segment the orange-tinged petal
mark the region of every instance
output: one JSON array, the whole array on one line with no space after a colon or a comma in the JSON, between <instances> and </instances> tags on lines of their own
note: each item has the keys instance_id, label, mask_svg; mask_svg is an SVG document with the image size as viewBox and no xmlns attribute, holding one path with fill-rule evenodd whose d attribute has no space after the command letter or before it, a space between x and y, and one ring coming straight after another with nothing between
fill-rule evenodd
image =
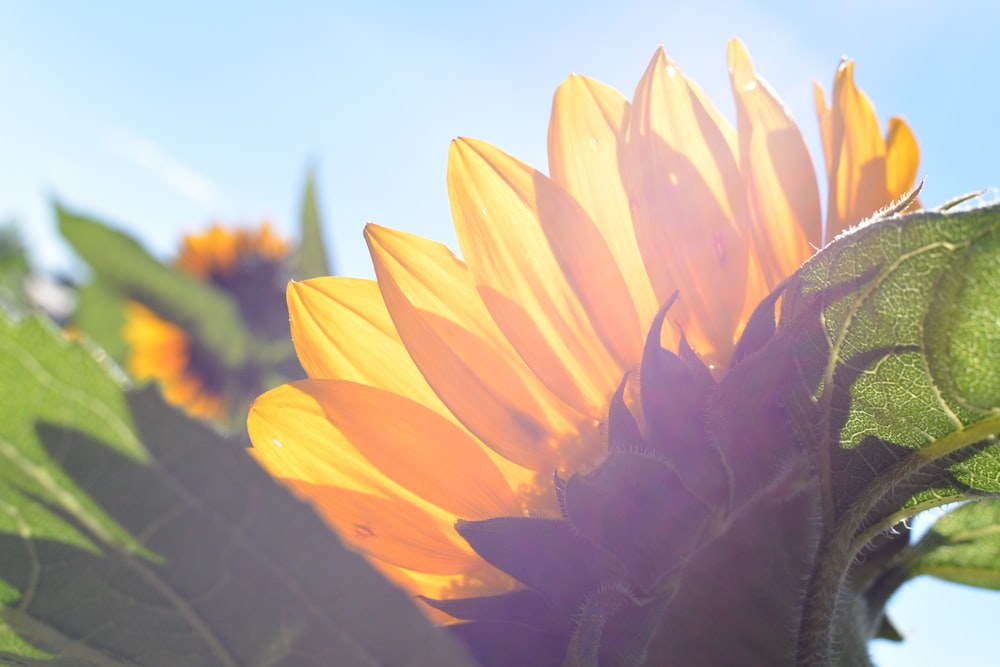
<instances>
[{"instance_id":1,"label":"orange-tinged petal","mask_svg":"<svg viewBox=\"0 0 1000 667\"><path fill-rule=\"evenodd\" d=\"M832 237L873 214L890 202L886 187L886 148L873 106L868 99L855 85L852 62L845 62L840 66L835 79L832 109L832 170L829 176L830 193L827 226L827 239Z\"/></svg>"},{"instance_id":2,"label":"orange-tinged petal","mask_svg":"<svg viewBox=\"0 0 1000 667\"><path fill-rule=\"evenodd\" d=\"M818 82L814 82L813 88L815 104L823 152L825 169L828 176L833 173L833 161L834 157L833 144L833 116L832 109L827 105L824 90Z\"/></svg>"},{"instance_id":3,"label":"orange-tinged petal","mask_svg":"<svg viewBox=\"0 0 1000 667\"><path fill-rule=\"evenodd\" d=\"M331 422L378 470L409 491L459 518L476 519L520 513L520 508L504 477L475 440L444 417L405 397L361 384L336 380L304 382Z\"/></svg>"},{"instance_id":4,"label":"orange-tinged petal","mask_svg":"<svg viewBox=\"0 0 1000 667\"><path fill-rule=\"evenodd\" d=\"M623 170L640 249L658 300L664 301L677 289L681 296L670 317L682 325L689 341L710 364L725 365L732 353L733 340L742 312L749 248L749 220L742 180L723 125L719 125L718 115L659 49L637 88L627 132L628 144Z\"/></svg>"},{"instance_id":5,"label":"orange-tinged petal","mask_svg":"<svg viewBox=\"0 0 1000 667\"><path fill-rule=\"evenodd\" d=\"M382 388L411 398L440 412L447 412L443 405L428 385L405 348L386 308L377 284L373 281L341 277L325 277L290 283L287 291L292 336L300 362L310 377L344 379Z\"/></svg>"},{"instance_id":6,"label":"orange-tinged petal","mask_svg":"<svg viewBox=\"0 0 1000 667\"><path fill-rule=\"evenodd\" d=\"M567 452L558 451L562 443L578 447L588 439L581 436L577 422L592 423L553 396L520 358L497 327L481 300L465 265L443 245L408 234L368 224L365 231L382 294L400 335L425 378L452 413L471 431L495 451L519 465L538 471L550 471L562 465ZM598 447L596 429L591 436L595 451Z\"/></svg>"},{"instance_id":7,"label":"orange-tinged petal","mask_svg":"<svg viewBox=\"0 0 1000 667\"><path fill-rule=\"evenodd\" d=\"M301 362L311 377L341 378L384 389L410 398L455 422L460 423L433 391L407 352L394 326L375 282L341 277L326 277L289 284L288 297L293 339ZM532 476L529 472L487 450L507 478L516 488L528 483Z\"/></svg>"},{"instance_id":8,"label":"orange-tinged petal","mask_svg":"<svg viewBox=\"0 0 1000 667\"><path fill-rule=\"evenodd\" d=\"M898 199L911 190L916 183L920 156L919 147L915 137L909 127L901 118L894 117L889 120L889 127L886 139L886 181L889 198L893 200Z\"/></svg>"},{"instance_id":9,"label":"orange-tinged petal","mask_svg":"<svg viewBox=\"0 0 1000 667\"><path fill-rule=\"evenodd\" d=\"M621 180L619 156L624 140L624 123L631 105L622 94L610 87L583 76L571 75L560 86L555 93L548 135L549 166L552 180L570 193L585 209L599 230L626 282L641 323L650 322L659 307L647 275L631 223L628 198Z\"/></svg>"},{"instance_id":10,"label":"orange-tinged petal","mask_svg":"<svg viewBox=\"0 0 1000 667\"><path fill-rule=\"evenodd\" d=\"M456 516L403 487L365 457L332 422L324 409L324 384L339 382L328 380L306 380L278 387L259 397L251 408L247 424L254 447L249 450L256 460L274 476L322 485L331 485L396 499L401 503L415 505L450 531ZM493 516L485 506L484 515Z\"/></svg>"},{"instance_id":11,"label":"orange-tinged petal","mask_svg":"<svg viewBox=\"0 0 1000 667\"><path fill-rule=\"evenodd\" d=\"M447 530L414 505L373 495L326 485L319 486L296 480L282 480L300 496L314 503L322 515L352 547L370 556L394 565L419 572L446 575L458 575L471 572L487 567L486 563L468 547L451 538Z\"/></svg>"},{"instance_id":12,"label":"orange-tinged petal","mask_svg":"<svg viewBox=\"0 0 1000 667\"><path fill-rule=\"evenodd\" d=\"M752 252L765 276L768 291L798 268L822 242L822 216L817 183L811 159L800 131L781 102L754 70L747 51L738 40L731 40L728 49L729 67L738 118L740 164L747 191L754 239ZM756 295L758 299L751 299L754 306L762 295Z\"/></svg>"},{"instance_id":13,"label":"orange-tinged petal","mask_svg":"<svg viewBox=\"0 0 1000 667\"><path fill-rule=\"evenodd\" d=\"M317 399L308 390L317 381L301 381L276 387L257 398L250 410L247 423L249 435L254 445L249 451L260 464L274 476L318 484L334 485L371 493L391 493L390 485L384 475L362 456L330 422Z\"/></svg>"},{"instance_id":14,"label":"orange-tinged petal","mask_svg":"<svg viewBox=\"0 0 1000 667\"><path fill-rule=\"evenodd\" d=\"M503 593L521 587L510 576L490 566L457 576L455 574L443 575L416 572L388 564L383 561L373 559L372 564L395 585L415 595L422 595L436 599L462 598ZM424 604L419 606L426 616L435 624L441 625L458 622L455 618L437 610L429 605Z\"/></svg>"},{"instance_id":15,"label":"orange-tinged petal","mask_svg":"<svg viewBox=\"0 0 1000 667\"><path fill-rule=\"evenodd\" d=\"M575 201L541 174L487 144L461 138L452 143L448 163L449 194L458 240L484 302L501 330L526 362L556 395L582 413L599 419L623 369L611 354L623 355L617 337L600 335L612 331L604 326L621 317L627 326L638 326L624 282L608 251L600 239L591 221ZM592 262L589 275L579 275L588 260ZM566 224L567 230L555 229L557 223ZM560 265L561 261L572 261L570 266Z\"/></svg>"}]
</instances>

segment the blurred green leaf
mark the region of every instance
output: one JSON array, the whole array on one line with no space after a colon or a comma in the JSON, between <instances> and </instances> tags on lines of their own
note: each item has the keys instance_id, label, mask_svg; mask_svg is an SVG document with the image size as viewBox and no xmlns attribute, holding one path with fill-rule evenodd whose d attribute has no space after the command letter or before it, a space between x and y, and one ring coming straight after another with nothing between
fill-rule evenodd
<instances>
[{"instance_id":1,"label":"blurred green leaf","mask_svg":"<svg viewBox=\"0 0 1000 667\"><path fill-rule=\"evenodd\" d=\"M60 231L95 272L97 279L107 288L139 301L193 333L204 346L225 366L235 369L245 361L250 345L249 335L241 318L237 304L223 291L163 264L152 257L132 238L93 219L73 213L56 204L56 210Z\"/></svg>"},{"instance_id":2,"label":"blurred green leaf","mask_svg":"<svg viewBox=\"0 0 1000 667\"><path fill-rule=\"evenodd\" d=\"M315 513L268 477L244 451L221 445L215 432L167 407L151 390L125 394L106 366L40 319L14 324L0 317L0 378L6 397L0 404L0 664L25 665L123 666L346 665L467 665L465 657L445 635L431 627L405 595L384 581L360 556L346 550Z\"/></svg>"},{"instance_id":3,"label":"blurred green leaf","mask_svg":"<svg viewBox=\"0 0 1000 667\"><path fill-rule=\"evenodd\" d=\"M27 307L24 283L30 272L30 266L24 245L16 227L10 223L3 223L0 227L0 306L17 311L24 311Z\"/></svg>"},{"instance_id":4,"label":"blurred green leaf","mask_svg":"<svg viewBox=\"0 0 1000 667\"><path fill-rule=\"evenodd\" d=\"M128 347L121 335L125 320L123 308L126 298L118 291L110 288L101 280L84 285L78 290L77 307L71 319L71 323L104 349L111 358L124 365L128 352Z\"/></svg>"},{"instance_id":5,"label":"blurred green leaf","mask_svg":"<svg viewBox=\"0 0 1000 667\"><path fill-rule=\"evenodd\" d=\"M910 576L925 574L953 582L1000 591L1000 499L985 499L964 504L946 514L936 522L915 547L916 556L910 564Z\"/></svg>"},{"instance_id":6,"label":"blurred green leaf","mask_svg":"<svg viewBox=\"0 0 1000 667\"><path fill-rule=\"evenodd\" d=\"M295 275L296 279L303 279L331 275L332 271L327 257L325 244L322 229L322 222L316 195L314 170L310 169L308 173L302 199L300 227L300 241L296 259Z\"/></svg>"}]
</instances>

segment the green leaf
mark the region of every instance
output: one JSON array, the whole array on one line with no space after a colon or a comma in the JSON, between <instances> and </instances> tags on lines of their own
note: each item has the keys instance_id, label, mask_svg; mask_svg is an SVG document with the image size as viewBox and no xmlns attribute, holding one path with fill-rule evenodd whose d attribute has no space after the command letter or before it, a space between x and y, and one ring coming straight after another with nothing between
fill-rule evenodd
<instances>
[{"instance_id":1,"label":"green leaf","mask_svg":"<svg viewBox=\"0 0 1000 667\"><path fill-rule=\"evenodd\" d=\"M61 232L93 269L98 279L107 287L144 303L194 334L205 347L227 367L236 368L247 358L250 342L236 303L227 295L206 282L200 281L155 260L132 238L97 221L71 212L57 205L56 212Z\"/></svg>"},{"instance_id":2,"label":"green leaf","mask_svg":"<svg viewBox=\"0 0 1000 667\"><path fill-rule=\"evenodd\" d=\"M6 394L0 405L0 664L97 666L334 665L468 665L467 659L445 634L433 629L405 594L389 585L359 556L346 550L315 513L267 476L243 450L224 445L213 431L169 408L151 391L123 393L118 380L85 350L39 319L13 324L0 317L0 379Z\"/></svg>"},{"instance_id":3,"label":"green leaf","mask_svg":"<svg viewBox=\"0 0 1000 667\"><path fill-rule=\"evenodd\" d=\"M28 259L18 228L9 222L0 223L0 306L21 312L27 309L27 301L24 290L25 281L30 273L31 269Z\"/></svg>"},{"instance_id":4,"label":"green leaf","mask_svg":"<svg viewBox=\"0 0 1000 667\"><path fill-rule=\"evenodd\" d=\"M865 585L854 580L859 555L886 530L922 510L969 497L1000 494L1000 404L991 404L1000 383L1000 366L988 354L1000 336L1000 280L995 259L1000 253L1000 205L958 212L926 212L873 220L838 238L808 262L787 282L777 334L789 350L782 405L798 438L812 458L821 493L821 547L810 578L802 613L797 660L800 664L852 664L864 656L864 643L878 633L885 601L899 583L896 570L867 568Z\"/></svg>"},{"instance_id":5,"label":"green leaf","mask_svg":"<svg viewBox=\"0 0 1000 667\"><path fill-rule=\"evenodd\" d=\"M1000 499L985 499L980 501L963 504L940 518L915 547L916 557L911 561L910 576L925 574L958 583L1000 591Z\"/></svg>"},{"instance_id":6,"label":"green leaf","mask_svg":"<svg viewBox=\"0 0 1000 667\"><path fill-rule=\"evenodd\" d=\"M307 175L302 201L300 223L300 243L296 258L296 279L303 279L331 275L332 271L327 257L324 239L322 231L322 222L316 195L314 170L310 169Z\"/></svg>"},{"instance_id":7,"label":"green leaf","mask_svg":"<svg viewBox=\"0 0 1000 667\"><path fill-rule=\"evenodd\" d=\"M104 349L109 356L120 364L124 364L128 353L128 347L122 336L125 319L123 308L126 300L119 291L109 288L105 282L97 281L82 286L78 292L76 309L71 319L71 323Z\"/></svg>"},{"instance_id":8,"label":"green leaf","mask_svg":"<svg viewBox=\"0 0 1000 667\"><path fill-rule=\"evenodd\" d=\"M799 434L817 456L827 524L846 523L863 532L860 542L921 509L962 498L968 493L1000 493L1000 453L995 436L1000 430L1000 288L996 259L1000 254L1000 206L953 213L926 212L877 221L838 239L806 264L791 281L783 299L782 326L803 329L791 346L798 379L789 392L788 406Z\"/></svg>"}]
</instances>

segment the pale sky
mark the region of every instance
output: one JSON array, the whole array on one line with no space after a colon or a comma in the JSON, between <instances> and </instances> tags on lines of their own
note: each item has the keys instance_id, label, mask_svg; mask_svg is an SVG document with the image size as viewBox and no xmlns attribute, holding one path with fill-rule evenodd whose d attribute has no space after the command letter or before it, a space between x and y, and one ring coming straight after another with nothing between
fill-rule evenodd
<instances>
[{"instance_id":1,"label":"pale sky","mask_svg":"<svg viewBox=\"0 0 1000 667\"><path fill-rule=\"evenodd\" d=\"M726 40L740 36L761 72L797 118L816 161L821 158L811 88L816 79L829 91L840 56L856 59L856 80L873 100L883 123L893 114L906 118L921 144L925 204L938 204L966 192L1000 185L1000 136L996 124L999 10L991 2L977 2L844 0L835 3L612 1L400 2L240 2L28 2L0 1L0 221L13 219L23 228L37 262L46 270L69 271L79 268L54 233L51 198L127 228L158 256L169 256L182 234L217 220L252 223L268 216L281 230L293 232L306 164L314 163L330 244L341 274L373 277L360 229L366 221L414 232L455 246L445 185L445 162L449 140L460 135L484 139L546 172L546 130L553 91L570 72L590 75L631 95L655 48L662 43L684 73L695 79L726 116L734 120L725 56ZM1000 613L1000 595L921 581L906 587L891 609L908 642L897 647L878 642L874 652L880 665L979 664L995 651L994 620Z\"/></svg>"}]
</instances>

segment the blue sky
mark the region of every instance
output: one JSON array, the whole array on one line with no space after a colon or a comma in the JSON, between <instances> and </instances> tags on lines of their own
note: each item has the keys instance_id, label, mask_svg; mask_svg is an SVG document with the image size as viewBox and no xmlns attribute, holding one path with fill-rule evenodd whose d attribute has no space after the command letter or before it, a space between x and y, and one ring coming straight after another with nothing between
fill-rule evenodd
<instances>
[{"instance_id":1,"label":"blue sky","mask_svg":"<svg viewBox=\"0 0 1000 667\"><path fill-rule=\"evenodd\" d=\"M0 220L13 219L22 227L38 263L48 270L71 271L79 268L55 235L49 203L53 198L127 228L159 256L169 256L182 233L218 220L251 223L268 216L281 230L293 230L306 164L314 164L331 247L341 273L372 277L360 229L367 220L421 234L455 246L445 186L447 142L459 135L481 138L544 170L547 121L554 89L571 72L587 74L630 94L659 44L732 120L734 116L725 61L725 40L736 35L746 43L758 69L784 99L802 127L815 159L820 157L811 86L818 79L828 90L841 55L857 60L856 78L873 100L882 121L904 115L920 141L927 205L973 190L1000 185L1000 133L995 129L1000 41L995 38L1000 11L988 2L947 3L939 0L845 0L837 3L568 1L444 2L283 2L145 3L0 0ZM1000 613L1000 596L920 581L904 589L892 611L909 641L900 647L876 646L881 666L980 662L993 643L991 619ZM953 652L946 641L970 636L968 647Z\"/></svg>"}]
</instances>

